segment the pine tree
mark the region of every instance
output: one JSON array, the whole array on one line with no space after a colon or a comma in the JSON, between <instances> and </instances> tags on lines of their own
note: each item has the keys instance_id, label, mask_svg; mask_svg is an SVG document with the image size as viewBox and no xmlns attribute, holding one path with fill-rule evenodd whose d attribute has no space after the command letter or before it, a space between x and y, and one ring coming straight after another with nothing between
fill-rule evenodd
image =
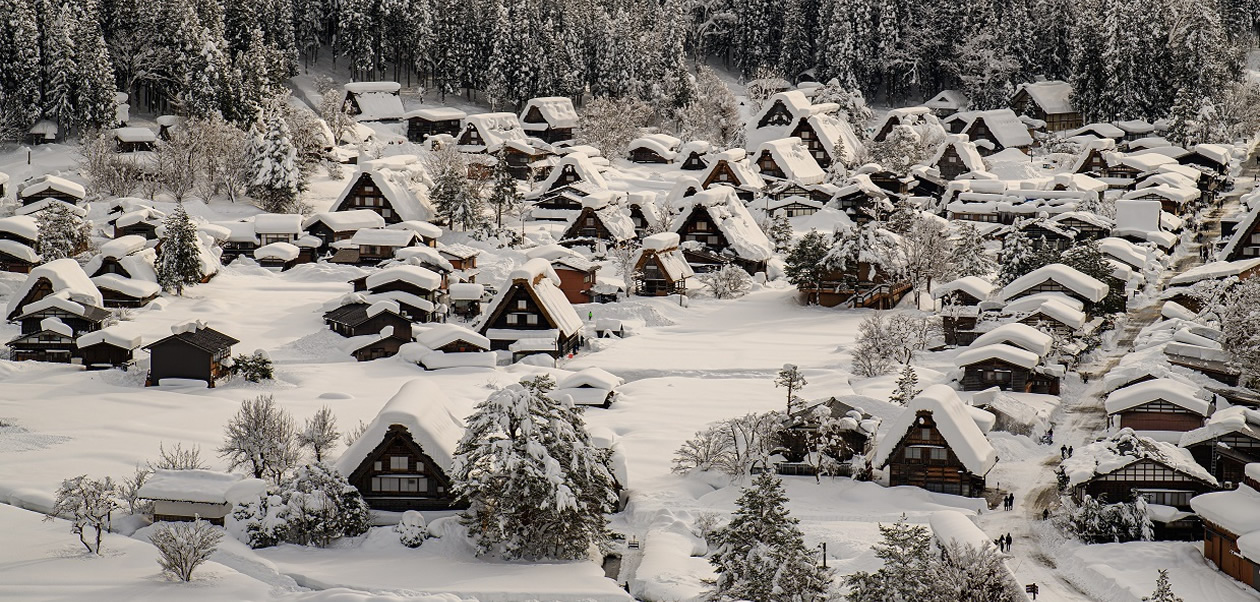
<instances>
[{"instance_id":1,"label":"pine tree","mask_svg":"<svg viewBox=\"0 0 1260 602\"><path fill-rule=\"evenodd\" d=\"M1173 593L1167 569L1158 569L1159 576L1157 580L1155 590L1151 596L1142 598L1143 602L1183 602L1182 598L1178 597Z\"/></svg>"},{"instance_id":2,"label":"pine tree","mask_svg":"<svg viewBox=\"0 0 1260 602\"><path fill-rule=\"evenodd\" d=\"M40 36L36 13L31 3L24 0L0 0L0 14L4 15L5 27L0 27L0 128L8 128L14 133L23 133L40 118L43 102L41 91L41 49L39 44Z\"/></svg>"},{"instance_id":3,"label":"pine tree","mask_svg":"<svg viewBox=\"0 0 1260 602\"><path fill-rule=\"evenodd\" d=\"M997 267L995 263L988 255L985 250L979 233L974 224L964 222L957 232L951 254L947 263L951 270L952 276L958 278L969 276L988 277Z\"/></svg>"},{"instance_id":4,"label":"pine tree","mask_svg":"<svg viewBox=\"0 0 1260 602\"><path fill-rule=\"evenodd\" d=\"M521 196L515 179L511 173L506 154L502 149L496 155L496 161L493 173L493 183L489 200L490 204L494 207L496 220L496 227L502 230L504 213L515 209L521 204Z\"/></svg>"},{"instance_id":5,"label":"pine tree","mask_svg":"<svg viewBox=\"0 0 1260 602\"><path fill-rule=\"evenodd\" d=\"M786 389L786 415L792 414L794 406L800 403L800 399L797 394L808 384L803 373L795 364L785 364L778 373L774 383L776 388L782 387Z\"/></svg>"},{"instance_id":6,"label":"pine tree","mask_svg":"<svg viewBox=\"0 0 1260 602\"><path fill-rule=\"evenodd\" d=\"M904 405L916 397L922 392L918 387L918 379L917 374L910 362L906 362L902 371L898 378L895 388L889 399L890 403L898 405Z\"/></svg>"},{"instance_id":7,"label":"pine tree","mask_svg":"<svg viewBox=\"0 0 1260 602\"><path fill-rule=\"evenodd\" d=\"M831 586L831 573L814 562L810 549L806 547L796 518L791 517L786 507L787 498L780 480L768 471L758 474L751 487L745 488L736 503L736 510L730 523L714 532L711 537L709 561L717 574L711 594L713 600L750 600L815 602L827 599Z\"/></svg>"},{"instance_id":8,"label":"pine tree","mask_svg":"<svg viewBox=\"0 0 1260 602\"><path fill-rule=\"evenodd\" d=\"M813 40L809 35L808 29L806 0L787 0L783 10L783 23L779 61L778 66L781 73L790 78L794 79L812 66L813 62Z\"/></svg>"},{"instance_id":9,"label":"pine tree","mask_svg":"<svg viewBox=\"0 0 1260 602\"><path fill-rule=\"evenodd\" d=\"M282 99L272 98L259 114L250 133L249 155L250 159L249 173L253 175L250 182L250 193L264 211L271 213L296 213L300 209L298 197L306 185L297 161L297 153L281 105Z\"/></svg>"},{"instance_id":10,"label":"pine tree","mask_svg":"<svg viewBox=\"0 0 1260 602\"><path fill-rule=\"evenodd\" d=\"M78 131L89 131L112 126L116 123L115 92L116 88L114 68L106 41L93 8L76 23L75 112L73 124Z\"/></svg>"},{"instance_id":11,"label":"pine tree","mask_svg":"<svg viewBox=\"0 0 1260 602\"><path fill-rule=\"evenodd\" d=\"M587 556L590 546L606 538L606 513L615 506L614 480L607 467L608 451L593 447L579 408L556 401L548 395L555 383L548 376L541 376L497 391L479 405L467 421L468 429L456 448L452 492L470 507L462 517L481 554L495 554L507 559L547 559L570 560Z\"/></svg>"},{"instance_id":12,"label":"pine tree","mask_svg":"<svg viewBox=\"0 0 1260 602\"><path fill-rule=\"evenodd\" d=\"M82 219L73 206L65 203L57 202L51 204L45 209L37 213L36 217L38 228L38 244L41 261L45 263L77 255L87 249L90 241L91 224Z\"/></svg>"},{"instance_id":13,"label":"pine tree","mask_svg":"<svg viewBox=\"0 0 1260 602\"><path fill-rule=\"evenodd\" d=\"M196 225L185 211L183 204L179 203L171 214L164 221L163 228L165 232L156 269L158 282L165 290L181 296L184 288L201 282L205 275L203 269L200 256L202 252Z\"/></svg>"},{"instance_id":14,"label":"pine tree","mask_svg":"<svg viewBox=\"0 0 1260 602\"><path fill-rule=\"evenodd\" d=\"M453 229L457 227L465 231L475 230L486 226L484 201L477 191L473 190L468 178L468 168L466 158L452 145L446 145L429 155L428 170L433 180L433 185L429 192L429 197L440 220Z\"/></svg>"},{"instance_id":15,"label":"pine tree","mask_svg":"<svg viewBox=\"0 0 1260 602\"><path fill-rule=\"evenodd\" d=\"M941 591L943 583L937 578L931 551L931 540L927 528L921 525L909 525L904 515L892 525L880 524L881 542L873 546L875 556L883 560L883 567L874 573L860 571L846 577L845 581L849 588L848 600L855 602L882 602L902 600L943 600L950 599L946 593Z\"/></svg>"},{"instance_id":16,"label":"pine tree","mask_svg":"<svg viewBox=\"0 0 1260 602\"><path fill-rule=\"evenodd\" d=\"M799 288L812 291L806 302L813 304L818 302L817 291L830 273L825 261L831 249L831 239L815 230L811 230L798 241L785 260L785 271L788 281Z\"/></svg>"},{"instance_id":17,"label":"pine tree","mask_svg":"<svg viewBox=\"0 0 1260 602\"><path fill-rule=\"evenodd\" d=\"M781 253L789 251L792 247L792 240L794 232L790 221L785 213L781 213L771 219L768 225L765 229L767 236L773 245L776 252Z\"/></svg>"},{"instance_id":18,"label":"pine tree","mask_svg":"<svg viewBox=\"0 0 1260 602\"><path fill-rule=\"evenodd\" d=\"M1023 228L1025 223L1023 220L1017 220L1015 224L1011 226L1011 230L1003 240L1000 256L1001 261L998 277L996 284L1003 286L1043 265L1039 261L1036 247Z\"/></svg>"}]
</instances>

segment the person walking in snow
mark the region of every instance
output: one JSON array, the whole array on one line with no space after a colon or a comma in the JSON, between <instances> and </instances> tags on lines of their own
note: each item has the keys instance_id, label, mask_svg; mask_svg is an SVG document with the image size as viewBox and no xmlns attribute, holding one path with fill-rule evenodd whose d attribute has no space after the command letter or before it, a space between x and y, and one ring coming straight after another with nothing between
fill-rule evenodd
<instances>
[{"instance_id":1,"label":"person walking in snow","mask_svg":"<svg viewBox=\"0 0 1260 602\"><path fill-rule=\"evenodd\" d=\"M1067 457L1070 458L1073 456L1073 447L1069 445L1067 452Z\"/></svg>"},{"instance_id":2,"label":"person walking in snow","mask_svg":"<svg viewBox=\"0 0 1260 602\"><path fill-rule=\"evenodd\" d=\"M1005 544L1006 550L1009 554L1011 548L1012 540L1012 535L1008 532L1005 537Z\"/></svg>"},{"instance_id":3,"label":"person walking in snow","mask_svg":"<svg viewBox=\"0 0 1260 602\"><path fill-rule=\"evenodd\" d=\"M1067 448L1066 444L1065 444L1061 446L1061 459L1066 459L1067 457Z\"/></svg>"}]
</instances>

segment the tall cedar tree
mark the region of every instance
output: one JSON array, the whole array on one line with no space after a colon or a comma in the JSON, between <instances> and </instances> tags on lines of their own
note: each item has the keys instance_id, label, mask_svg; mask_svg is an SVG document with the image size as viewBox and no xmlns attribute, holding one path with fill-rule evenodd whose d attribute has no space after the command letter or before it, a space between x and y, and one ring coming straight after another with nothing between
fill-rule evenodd
<instances>
[{"instance_id":1,"label":"tall cedar tree","mask_svg":"<svg viewBox=\"0 0 1260 602\"><path fill-rule=\"evenodd\" d=\"M776 388L782 387L786 389L786 415L792 414L794 406L798 404L800 400L798 394L808 383L805 378L803 373L795 364L785 364L779 372L774 382Z\"/></svg>"},{"instance_id":2,"label":"tall cedar tree","mask_svg":"<svg viewBox=\"0 0 1260 602\"><path fill-rule=\"evenodd\" d=\"M888 402L899 405L904 405L917 396L922 391L918 388L918 380L917 373L911 364L907 362L898 378L895 388L890 397Z\"/></svg>"},{"instance_id":3,"label":"tall cedar tree","mask_svg":"<svg viewBox=\"0 0 1260 602\"><path fill-rule=\"evenodd\" d=\"M82 219L76 211L76 207L66 203L54 202L36 216L38 227L38 246L41 259L44 263L77 255L87 249L89 244L91 228L90 224Z\"/></svg>"},{"instance_id":4,"label":"tall cedar tree","mask_svg":"<svg viewBox=\"0 0 1260 602\"><path fill-rule=\"evenodd\" d=\"M758 475L751 486L745 489L736 503L736 511L730 523L714 532L710 539L713 552L708 559L718 576L712 583L711 600L755 600L791 602L809 602L827 600L831 586L831 572L814 560L814 552L806 546L796 518L791 517L786 507L787 498L780 480L768 470Z\"/></svg>"},{"instance_id":5,"label":"tall cedar tree","mask_svg":"<svg viewBox=\"0 0 1260 602\"><path fill-rule=\"evenodd\" d=\"M297 151L278 99L271 99L259 114L251 132L249 149L251 181L250 192L263 210L272 213L295 213L299 210L298 196L306 186L298 161Z\"/></svg>"},{"instance_id":6,"label":"tall cedar tree","mask_svg":"<svg viewBox=\"0 0 1260 602\"><path fill-rule=\"evenodd\" d=\"M505 151L501 149L496 155L496 161L493 173L493 185L489 200L495 211L496 221L496 227L500 229L503 227L503 214L516 208L521 202L521 196L517 187L517 183L509 168Z\"/></svg>"},{"instance_id":7,"label":"tall cedar tree","mask_svg":"<svg viewBox=\"0 0 1260 602\"><path fill-rule=\"evenodd\" d=\"M801 238L791 250L785 261L785 270L788 281L799 288L811 290L806 301L811 304L819 303L817 291L831 271L826 264L825 260L828 256L832 246L830 238L816 230L812 230Z\"/></svg>"},{"instance_id":8,"label":"tall cedar tree","mask_svg":"<svg viewBox=\"0 0 1260 602\"><path fill-rule=\"evenodd\" d=\"M164 221L165 237L162 242L161 251L156 268L158 282L166 291L181 295L185 287L200 283L205 276L200 259L201 249L196 226L187 213L182 203L178 203L174 211Z\"/></svg>"},{"instance_id":9,"label":"tall cedar tree","mask_svg":"<svg viewBox=\"0 0 1260 602\"><path fill-rule=\"evenodd\" d=\"M467 423L467 431L456 448L452 492L470 506L462 517L481 554L494 554L510 560L573 560L587 557L592 545L607 538L605 514L616 506L615 480L608 468L609 451L593 447L579 408L549 397L555 381L544 375L498 390L477 406Z\"/></svg>"}]
</instances>

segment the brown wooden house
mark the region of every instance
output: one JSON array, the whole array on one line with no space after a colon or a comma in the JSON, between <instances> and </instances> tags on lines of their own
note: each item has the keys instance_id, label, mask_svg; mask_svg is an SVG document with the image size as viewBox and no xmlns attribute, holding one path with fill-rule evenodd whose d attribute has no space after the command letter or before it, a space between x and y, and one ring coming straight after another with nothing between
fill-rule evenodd
<instances>
[{"instance_id":1,"label":"brown wooden house","mask_svg":"<svg viewBox=\"0 0 1260 602\"><path fill-rule=\"evenodd\" d=\"M29 273L30 269L38 264L39 257L36 251L38 247L38 224L36 218L25 215L16 215L0 219L0 271L6 271L20 273Z\"/></svg>"},{"instance_id":2,"label":"brown wooden house","mask_svg":"<svg viewBox=\"0 0 1260 602\"><path fill-rule=\"evenodd\" d=\"M841 444L823 452L833 461L842 465L858 455L867 455L871 452L879 420L861 409L834 397L810 404L790 415L787 427L780 434L780 442L786 450L782 452L785 461L775 467L780 474L815 474L818 459L809 457L818 452L811 448L810 442L824 424L824 415L829 429L837 436Z\"/></svg>"},{"instance_id":3,"label":"brown wooden house","mask_svg":"<svg viewBox=\"0 0 1260 602\"><path fill-rule=\"evenodd\" d=\"M172 327L173 334L142 347L150 353L150 369L145 386L158 386L163 378L205 380L210 388L231 374L225 361L231 356L231 347L239 341L199 322L193 322Z\"/></svg>"},{"instance_id":4,"label":"brown wooden house","mask_svg":"<svg viewBox=\"0 0 1260 602\"><path fill-rule=\"evenodd\" d=\"M133 351L140 346L141 338L124 334L115 327L110 327L80 335L76 342L82 363L88 370L118 368L124 367L133 363Z\"/></svg>"},{"instance_id":5,"label":"brown wooden house","mask_svg":"<svg viewBox=\"0 0 1260 602\"><path fill-rule=\"evenodd\" d=\"M1211 411L1211 404L1195 395L1199 389L1172 379L1158 378L1116 389L1109 394L1104 404L1112 425L1139 431L1165 431L1186 432L1202 427Z\"/></svg>"},{"instance_id":6,"label":"brown wooden house","mask_svg":"<svg viewBox=\"0 0 1260 602\"><path fill-rule=\"evenodd\" d=\"M672 232L664 232L645 237L636 257L633 262L634 285L633 294L647 296L686 295L686 280L695 275L679 248L679 236Z\"/></svg>"},{"instance_id":7,"label":"brown wooden house","mask_svg":"<svg viewBox=\"0 0 1260 602\"><path fill-rule=\"evenodd\" d=\"M407 134L409 142L420 143L435 135L447 135L453 137L459 135L462 125L462 121L466 116L465 112L457 109L445 107L434 107L414 110L407 113L406 117L408 125Z\"/></svg>"},{"instance_id":8,"label":"brown wooden house","mask_svg":"<svg viewBox=\"0 0 1260 602\"><path fill-rule=\"evenodd\" d=\"M520 122L522 129L530 135L552 144L573 139L574 132L578 124L578 117L571 99L564 97L540 97L529 100L521 113Z\"/></svg>"},{"instance_id":9,"label":"brown wooden house","mask_svg":"<svg viewBox=\"0 0 1260 602\"><path fill-rule=\"evenodd\" d=\"M334 332L344 337L353 337L376 334L386 327L392 327L396 333L410 332L412 321L401 314L398 303L390 301L379 301L375 304L361 303L351 303L325 313L323 317L326 325Z\"/></svg>"},{"instance_id":10,"label":"brown wooden house","mask_svg":"<svg viewBox=\"0 0 1260 602\"><path fill-rule=\"evenodd\" d=\"M1191 508L1200 516L1204 526L1204 557L1223 573L1253 589L1260 590L1260 464L1251 463L1246 466L1243 482L1237 490L1211 493L1194 498L1191 502Z\"/></svg>"},{"instance_id":11,"label":"brown wooden house","mask_svg":"<svg viewBox=\"0 0 1260 602\"><path fill-rule=\"evenodd\" d=\"M491 340L493 350L510 350L516 353L539 352L558 357L576 350L581 337L582 321L560 288L561 280L546 259L533 258L509 275L510 284L498 294L480 326L479 333Z\"/></svg>"},{"instance_id":12,"label":"brown wooden house","mask_svg":"<svg viewBox=\"0 0 1260 602\"><path fill-rule=\"evenodd\" d=\"M79 184L58 176L43 175L23 183L17 188L17 197L23 206L29 206L48 199L55 199L72 205L76 205L84 200L86 193L85 189Z\"/></svg>"},{"instance_id":13,"label":"brown wooden house","mask_svg":"<svg viewBox=\"0 0 1260 602\"><path fill-rule=\"evenodd\" d=\"M404 384L398 393L388 401L359 438L337 459L336 468L361 493L371 509L398 512L408 510L448 510L460 508L450 490L454 451L465 429L440 388L427 379L415 379Z\"/></svg>"},{"instance_id":14,"label":"brown wooden house","mask_svg":"<svg viewBox=\"0 0 1260 602\"><path fill-rule=\"evenodd\" d=\"M1083 118L1071 101L1072 89L1071 84L1063 81L1043 81L1032 83L1021 84L1011 99L1010 106L1016 113L1045 122L1047 131L1056 132L1078 128L1083 125Z\"/></svg>"},{"instance_id":15,"label":"brown wooden house","mask_svg":"<svg viewBox=\"0 0 1260 602\"><path fill-rule=\"evenodd\" d=\"M13 321L28 312L27 306L51 297L58 297L61 301L51 299L48 303L68 302L80 307L85 306L101 307L102 301L100 293L77 262L71 258L63 258L37 266L31 270L25 281L9 298L7 320Z\"/></svg>"},{"instance_id":16,"label":"brown wooden house","mask_svg":"<svg viewBox=\"0 0 1260 602\"><path fill-rule=\"evenodd\" d=\"M993 289L992 283L977 276L970 276L955 280L937 287L932 292L933 298L942 302L941 317L946 345L969 345L977 335L974 331L980 312L980 303L988 299Z\"/></svg>"},{"instance_id":17,"label":"brown wooden house","mask_svg":"<svg viewBox=\"0 0 1260 602\"><path fill-rule=\"evenodd\" d=\"M715 270L728 262L733 262L752 274L766 270L766 263L773 254L771 244L735 192L730 188L716 187L685 198L689 207L683 207L669 229L679 235L684 254L694 271L701 272Z\"/></svg>"},{"instance_id":18,"label":"brown wooden house","mask_svg":"<svg viewBox=\"0 0 1260 602\"><path fill-rule=\"evenodd\" d=\"M428 220L434 215L431 209L407 184L395 180L388 170L374 169L369 165L364 165L365 169L352 179L332 206L335 212L363 209L374 211L382 217L387 225L410 220Z\"/></svg>"},{"instance_id":19,"label":"brown wooden house","mask_svg":"<svg viewBox=\"0 0 1260 602\"><path fill-rule=\"evenodd\" d=\"M35 361L61 363L70 363L77 352L75 333L69 326L55 318L44 318L33 332L25 332L6 343L10 350L10 358L14 361Z\"/></svg>"},{"instance_id":20,"label":"brown wooden house","mask_svg":"<svg viewBox=\"0 0 1260 602\"><path fill-rule=\"evenodd\" d=\"M999 343L966 349L956 357L956 363L964 372L962 383L963 391L978 391L994 387L1007 391L1038 393L1059 395L1059 376L1038 371L1041 358L1035 353L1010 345Z\"/></svg>"},{"instance_id":21,"label":"brown wooden house","mask_svg":"<svg viewBox=\"0 0 1260 602\"><path fill-rule=\"evenodd\" d=\"M937 492L972 497L980 497L986 489L986 476L998 460L996 452L954 391L945 385L932 385L914 398L894 421L884 438L879 441L873 459L873 468L886 469L889 486L910 485Z\"/></svg>"},{"instance_id":22,"label":"brown wooden house","mask_svg":"<svg viewBox=\"0 0 1260 602\"><path fill-rule=\"evenodd\" d=\"M357 361L371 361L397 355L402 346L413 341L410 324L404 327L385 326L379 333L366 335L352 338L347 344L347 349Z\"/></svg>"},{"instance_id":23,"label":"brown wooden house","mask_svg":"<svg viewBox=\"0 0 1260 602\"><path fill-rule=\"evenodd\" d=\"M1185 433L1180 437L1179 446L1189 450L1197 463L1209 471L1225 489L1232 488L1243 481L1245 465L1260 461L1260 413L1242 406L1233 406L1214 413L1205 426Z\"/></svg>"}]
</instances>

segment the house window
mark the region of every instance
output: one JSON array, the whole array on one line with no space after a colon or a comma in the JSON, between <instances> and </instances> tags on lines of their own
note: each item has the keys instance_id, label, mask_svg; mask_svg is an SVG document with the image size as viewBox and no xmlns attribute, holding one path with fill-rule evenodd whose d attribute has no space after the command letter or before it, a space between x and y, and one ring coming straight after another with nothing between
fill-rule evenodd
<instances>
[{"instance_id":1,"label":"house window","mask_svg":"<svg viewBox=\"0 0 1260 602\"><path fill-rule=\"evenodd\" d=\"M920 439L926 441L932 439L932 433L931 429L927 428L920 428Z\"/></svg>"},{"instance_id":2,"label":"house window","mask_svg":"<svg viewBox=\"0 0 1260 602\"><path fill-rule=\"evenodd\" d=\"M707 237L707 241L709 245L715 245L715 246L720 244L720 237L712 235Z\"/></svg>"},{"instance_id":3,"label":"house window","mask_svg":"<svg viewBox=\"0 0 1260 602\"><path fill-rule=\"evenodd\" d=\"M382 461L376 461L375 460L373 469L376 471L382 471L383 469L382 465L383 467Z\"/></svg>"},{"instance_id":4,"label":"house window","mask_svg":"<svg viewBox=\"0 0 1260 602\"><path fill-rule=\"evenodd\" d=\"M409 459L407 456L390 456L390 470L408 470Z\"/></svg>"},{"instance_id":5,"label":"house window","mask_svg":"<svg viewBox=\"0 0 1260 602\"><path fill-rule=\"evenodd\" d=\"M516 308L519 310L526 310L528 306L527 305L527 301L525 300L518 300L517 303Z\"/></svg>"},{"instance_id":6,"label":"house window","mask_svg":"<svg viewBox=\"0 0 1260 602\"><path fill-rule=\"evenodd\" d=\"M589 217L585 218L585 225L588 226L594 226L595 224L595 218L593 217Z\"/></svg>"},{"instance_id":7,"label":"house window","mask_svg":"<svg viewBox=\"0 0 1260 602\"><path fill-rule=\"evenodd\" d=\"M368 193L372 193L376 191L376 190L374 186L370 184L366 184L363 188L363 192Z\"/></svg>"},{"instance_id":8,"label":"house window","mask_svg":"<svg viewBox=\"0 0 1260 602\"><path fill-rule=\"evenodd\" d=\"M538 325L538 316L535 314L526 314L526 323L529 325Z\"/></svg>"},{"instance_id":9,"label":"house window","mask_svg":"<svg viewBox=\"0 0 1260 602\"><path fill-rule=\"evenodd\" d=\"M371 487L373 492L386 493L414 493L427 492L427 479L419 476L381 476L372 478Z\"/></svg>"},{"instance_id":10,"label":"house window","mask_svg":"<svg viewBox=\"0 0 1260 602\"><path fill-rule=\"evenodd\" d=\"M947 456L946 449L939 447L930 448L930 459L935 460L946 460Z\"/></svg>"},{"instance_id":11,"label":"house window","mask_svg":"<svg viewBox=\"0 0 1260 602\"><path fill-rule=\"evenodd\" d=\"M700 220L696 222L695 231L708 231L709 225L707 221Z\"/></svg>"},{"instance_id":12,"label":"house window","mask_svg":"<svg viewBox=\"0 0 1260 602\"><path fill-rule=\"evenodd\" d=\"M507 323L510 325L514 325L518 324L519 316L518 314L509 314L505 317L507 317Z\"/></svg>"}]
</instances>

